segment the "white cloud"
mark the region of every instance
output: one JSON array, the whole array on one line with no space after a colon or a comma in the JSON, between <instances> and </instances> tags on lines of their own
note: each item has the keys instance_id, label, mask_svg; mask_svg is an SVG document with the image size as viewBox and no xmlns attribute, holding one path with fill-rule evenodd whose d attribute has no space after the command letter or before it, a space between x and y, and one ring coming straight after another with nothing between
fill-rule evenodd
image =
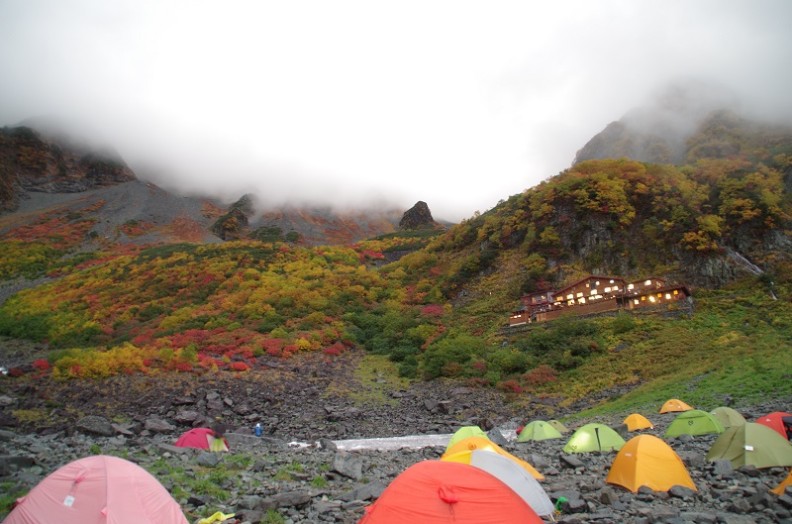
<instances>
[{"instance_id":1,"label":"white cloud","mask_svg":"<svg viewBox=\"0 0 792 524\"><path fill-rule=\"evenodd\" d=\"M745 98L747 106L771 115L790 115L792 37L783 22L792 19L792 4L783 0L737 1L722 0L509 2L411 1L394 3L363 1L317 2L127 0L6 0L0 4L0 126L40 115L57 115L110 141L138 173L165 185L228 196L253 189L272 204L301 199L359 204L386 196L406 209L419 200L426 200L436 217L460 220L567 168L577 151L594 134L655 92L660 86L679 77L696 76L725 85Z\"/></svg>"}]
</instances>

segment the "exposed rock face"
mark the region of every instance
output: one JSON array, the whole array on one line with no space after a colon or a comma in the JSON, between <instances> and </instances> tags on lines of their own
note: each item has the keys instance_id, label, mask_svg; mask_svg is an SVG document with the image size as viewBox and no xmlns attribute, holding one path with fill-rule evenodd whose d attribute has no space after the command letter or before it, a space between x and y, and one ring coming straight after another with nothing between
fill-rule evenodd
<instances>
[{"instance_id":1,"label":"exposed rock face","mask_svg":"<svg viewBox=\"0 0 792 524\"><path fill-rule=\"evenodd\" d=\"M135 175L120 158L91 152L81 152L43 137L31 128L26 127L0 128L0 211L12 211L17 209L20 198L24 198L26 192L65 193L81 192L136 180Z\"/></svg>"},{"instance_id":2,"label":"exposed rock face","mask_svg":"<svg viewBox=\"0 0 792 524\"><path fill-rule=\"evenodd\" d=\"M424 228L432 228L436 226L436 223L433 218L430 210L427 204L422 201L418 201L413 207L405 212L399 223L399 229L404 230Z\"/></svg>"},{"instance_id":3,"label":"exposed rock face","mask_svg":"<svg viewBox=\"0 0 792 524\"><path fill-rule=\"evenodd\" d=\"M237 240L245 236L248 230L249 222L248 217L253 214L252 196L245 195L230 207L228 214L221 216L212 226L210 230L223 240Z\"/></svg>"}]
</instances>

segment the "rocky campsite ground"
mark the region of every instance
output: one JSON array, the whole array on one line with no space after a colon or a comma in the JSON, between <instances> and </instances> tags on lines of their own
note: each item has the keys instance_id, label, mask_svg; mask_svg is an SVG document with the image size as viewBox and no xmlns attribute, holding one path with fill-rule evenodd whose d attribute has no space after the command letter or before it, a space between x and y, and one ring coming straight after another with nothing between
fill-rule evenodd
<instances>
[{"instance_id":1,"label":"rocky campsite ground","mask_svg":"<svg viewBox=\"0 0 792 524\"><path fill-rule=\"evenodd\" d=\"M20 378L0 377L0 491L8 497L21 495L61 465L91 454L117 455L137 463L158 478L180 504L191 523L219 511L236 514L229 522L302 523L354 523L395 477L418 461L440 458L444 447L393 450L340 450L336 444L341 439L452 433L463 425L479 425L509 452L532 463L546 478L541 484L554 501L564 496L568 501L556 518L559 522L707 523L792 522L792 495L777 496L769 492L788 474L784 468L732 468L728 461L706 462L705 455L716 436L685 437L667 440L685 463L699 491L675 488L667 493L643 489L635 494L604 482L615 453L565 454L562 450L567 438L530 443L514 443L514 427L535 418L565 418L572 429L593 421L619 427L626 413L594 418L575 418L573 409L560 407L551 399L521 403L497 391L438 381L393 386L386 374L373 370L373 379L363 379L352 371L361 355L354 352L335 359L313 358L262 362L262 371L234 374L126 376L102 380L54 382L30 375ZM217 421L227 424L231 453L217 454L172 446L183 431ZM789 410L792 399L782 398L751 406L736 406L749 421L771 411ZM675 415L659 415L656 408L644 413L656 426L648 432L661 437ZM255 437L251 430L258 421L266 428L263 437Z\"/></svg>"}]
</instances>

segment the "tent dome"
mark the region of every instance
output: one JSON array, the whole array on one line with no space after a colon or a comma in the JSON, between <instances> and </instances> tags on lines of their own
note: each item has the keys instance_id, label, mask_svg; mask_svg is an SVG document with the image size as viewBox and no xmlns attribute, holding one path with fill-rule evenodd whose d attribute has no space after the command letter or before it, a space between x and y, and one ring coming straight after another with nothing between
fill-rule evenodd
<instances>
[{"instance_id":1,"label":"tent dome","mask_svg":"<svg viewBox=\"0 0 792 524\"><path fill-rule=\"evenodd\" d=\"M719 420L725 429L731 427L745 424L746 420L740 413L732 408L724 406L721 406L709 412Z\"/></svg>"},{"instance_id":2,"label":"tent dome","mask_svg":"<svg viewBox=\"0 0 792 524\"><path fill-rule=\"evenodd\" d=\"M485 450L468 450L444 457L440 460L451 462L456 462L470 465L486 471L500 480L520 496L539 516L554 515L554 505L547 494L536 479L517 463L505 456Z\"/></svg>"},{"instance_id":3,"label":"tent dome","mask_svg":"<svg viewBox=\"0 0 792 524\"><path fill-rule=\"evenodd\" d=\"M574 432L570 439L563 448L564 453L580 453L600 451L608 451L619 450L624 445L625 441L615 430L604 424L592 423L583 426Z\"/></svg>"},{"instance_id":4,"label":"tent dome","mask_svg":"<svg viewBox=\"0 0 792 524\"><path fill-rule=\"evenodd\" d=\"M45 478L24 497L2 523L7 524L30 524L55 522L65 524L188 524L180 507L158 480L138 465L117 457L98 455L77 460L63 466Z\"/></svg>"},{"instance_id":5,"label":"tent dome","mask_svg":"<svg viewBox=\"0 0 792 524\"><path fill-rule=\"evenodd\" d=\"M724 427L714 415L701 410L689 410L678 415L668 427L665 433L664 437L677 437L683 434L693 435L716 434L724 432Z\"/></svg>"},{"instance_id":6,"label":"tent dome","mask_svg":"<svg viewBox=\"0 0 792 524\"><path fill-rule=\"evenodd\" d=\"M679 412L686 411L694 409L693 407L678 399L670 399L665 402L661 408L660 407L659 413Z\"/></svg>"},{"instance_id":7,"label":"tent dome","mask_svg":"<svg viewBox=\"0 0 792 524\"><path fill-rule=\"evenodd\" d=\"M537 420L538 421L533 421L526 425L519 434L517 442L538 441L557 438L561 438L562 434L554 427L545 421Z\"/></svg>"},{"instance_id":8,"label":"tent dome","mask_svg":"<svg viewBox=\"0 0 792 524\"><path fill-rule=\"evenodd\" d=\"M787 417L792 417L792 414L785 412L774 412L763 416L756 420L757 423L767 426L780 434L783 438L788 439L789 437L785 428L783 419Z\"/></svg>"},{"instance_id":9,"label":"tent dome","mask_svg":"<svg viewBox=\"0 0 792 524\"><path fill-rule=\"evenodd\" d=\"M457 430L451 437L447 446L447 449L451 447L458 442L469 437L479 437L489 439L488 435L478 426L464 426Z\"/></svg>"},{"instance_id":10,"label":"tent dome","mask_svg":"<svg viewBox=\"0 0 792 524\"><path fill-rule=\"evenodd\" d=\"M553 419L554 420L549 420L548 423L549 424L559 431L559 432L563 434L569 432L569 430L564 424L557 420Z\"/></svg>"},{"instance_id":11,"label":"tent dome","mask_svg":"<svg viewBox=\"0 0 792 524\"><path fill-rule=\"evenodd\" d=\"M461 452L479 450L496 453L513 461L523 468L537 480L544 480L544 476L540 473L529 463L519 458L508 452L490 440L479 437L469 437L458 442L446 450L446 452L442 455L441 460Z\"/></svg>"},{"instance_id":12,"label":"tent dome","mask_svg":"<svg viewBox=\"0 0 792 524\"><path fill-rule=\"evenodd\" d=\"M623 422L627 427L628 431L636 431L644 429L652 429L654 426L647 418L642 415L637 413L634 413L629 415L625 418Z\"/></svg>"},{"instance_id":13,"label":"tent dome","mask_svg":"<svg viewBox=\"0 0 792 524\"><path fill-rule=\"evenodd\" d=\"M605 482L622 486L633 492L637 492L641 486L646 486L655 491L667 491L674 485L684 486L696 491L697 489L682 461L672 448L661 439L652 435L639 435L629 440L618 453L611 466Z\"/></svg>"},{"instance_id":14,"label":"tent dome","mask_svg":"<svg viewBox=\"0 0 792 524\"><path fill-rule=\"evenodd\" d=\"M216 451L228 451L228 445L227 441L224 437L216 438L213 430L209 428L194 428L187 431L180 436L174 444L178 447L186 447Z\"/></svg>"},{"instance_id":15,"label":"tent dome","mask_svg":"<svg viewBox=\"0 0 792 524\"><path fill-rule=\"evenodd\" d=\"M738 468L744 465L751 465L759 469L763 468L781 466L792 466L792 444L769 427L756 423L746 423L745 425L733 427L725 430L715 441L708 452L706 457L707 461L724 460L729 460L734 468Z\"/></svg>"},{"instance_id":16,"label":"tent dome","mask_svg":"<svg viewBox=\"0 0 792 524\"><path fill-rule=\"evenodd\" d=\"M454 462L429 460L411 466L392 481L376 502L369 506L359 524L403 524L407 522L419 522L423 524L500 524L511 522L542 524L542 520L521 497L496 477L479 468Z\"/></svg>"}]
</instances>

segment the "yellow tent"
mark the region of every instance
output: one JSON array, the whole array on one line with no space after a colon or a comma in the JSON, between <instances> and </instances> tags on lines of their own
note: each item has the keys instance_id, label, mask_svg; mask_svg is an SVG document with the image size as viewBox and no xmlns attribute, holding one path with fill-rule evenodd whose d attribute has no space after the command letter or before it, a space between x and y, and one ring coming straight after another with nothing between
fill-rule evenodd
<instances>
[{"instance_id":1,"label":"yellow tent","mask_svg":"<svg viewBox=\"0 0 792 524\"><path fill-rule=\"evenodd\" d=\"M447 449L445 453L441 456L441 460L447 461L452 460L456 457L461 457L461 453L465 451L482 450L497 453L514 461L521 466L537 480L544 480L544 476L540 473L529 463L509 453L487 438L477 437L473 436L462 440Z\"/></svg>"},{"instance_id":2,"label":"yellow tent","mask_svg":"<svg viewBox=\"0 0 792 524\"><path fill-rule=\"evenodd\" d=\"M680 412L694 409L693 407L678 399L670 399L664 403L658 413Z\"/></svg>"},{"instance_id":3,"label":"yellow tent","mask_svg":"<svg viewBox=\"0 0 792 524\"><path fill-rule=\"evenodd\" d=\"M667 491L674 485L684 486L696 491L698 491L682 461L669 445L659 438L652 435L640 435L629 440L620 450L614 460L606 479L607 483L623 486L634 493L642 486L646 486L655 491Z\"/></svg>"},{"instance_id":4,"label":"yellow tent","mask_svg":"<svg viewBox=\"0 0 792 524\"><path fill-rule=\"evenodd\" d=\"M784 494L785 490L789 487L792 487L792 469L789 474L778 486L771 490L774 493L780 496Z\"/></svg>"},{"instance_id":5,"label":"yellow tent","mask_svg":"<svg viewBox=\"0 0 792 524\"><path fill-rule=\"evenodd\" d=\"M633 413L625 418L623 422L627 427L628 431L636 431L644 429L650 429L654 428L653 424L644 416L636 413Z\"/></svg>"}]
</instances>

